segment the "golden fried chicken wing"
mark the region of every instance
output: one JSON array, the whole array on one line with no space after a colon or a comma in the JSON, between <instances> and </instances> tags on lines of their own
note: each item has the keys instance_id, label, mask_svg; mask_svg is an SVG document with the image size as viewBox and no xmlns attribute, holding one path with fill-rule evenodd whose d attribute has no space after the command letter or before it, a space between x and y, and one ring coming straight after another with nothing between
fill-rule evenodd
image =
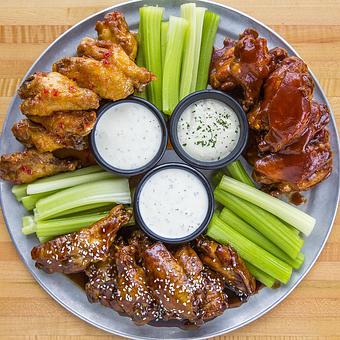
<instances>
[{"instance_id":1,"label":"golden fried chicken wing","mask_svg":"<svg viewBox=\"0 0 340 340\"><path fill-rule=\"evenodd\" d=\"M257 102L263 82L275 68L277 62L283 59L288 53L279 47L269 52L267 45L267 40L259 37L257 32L253 29L248 28L240 35L239 40L235 41L226 38L224 42L224 46L221 50L214 49L211 65L211 69L209 79L212 87L227 92L233 91L239 88L243 91L241 102L245 112Z\"/></svg>"},{"instance_id":2,"label":"golden fried chicken wing","mask_svg":"<svg viewBox=\"0 0 340 340\"><path fill-rule=\"evenodd\" d=\"M125 19L122 13L114 11L116 12L107 13L105 16L103 21L97 21L96 26L96 30L98 34L98 40L109 40L121 46L129 57L133 60L135 60L137 53L138 45L137 41L136 34L130 31Z\"/></svg>"},{"instance_id":3,"label":"golden fried chicken wing","mask_svg":"<svg viewBox=\"0 0 340 340\"><path fill-rule=\"evenodd\" d=\"M84 271L91 263L95 263L101 261L105 261L110 254L110 248L120 227L128 222L131 216L131 211L127 210L121 205L117 205L110 211L108 215L89 227L81 229L80 231L61 236L33 248L31 252L32 259L36 262L36 267L49 273L60 272L67 274Z\"/></svg>"},{"instance_id":4,"label":"golden fried chicken wing","mask_svg":"<svg viewBox=\"0 0 340 340\"><path fill-rule=\"evenodd\" d=\"M77 160L79 165L82 167L84 167L97 164L95 159L92 153L89 149L80 150L70 149L58 149L54 151L53 150L53 155L58 158L62 159L66 159Z\"/></svg>"},{"instance_id":5,"label":"golden fried chicken wing","mask_svg":"<svg viewBox=\"0 0 340 340\"><path fill-rule=\"evenodd\" d=\"M78 57L65 58L57 62L53 66L53 70L59 72L68 77L76 81L80 86L91 89L101 97L106 99L117 100L125 98L137 91L142 91L146 85L156 78L155 76L145 68L139 67L131 60L120 46L110 41L99 41L89 38L84 38L78 48Z\"/></svg>"},{"instance_id":6,"label":"golden fried chicken wing","mask_svg":"<svg viewBox=\"0 0 340 340\"><path fill-rule=\"evenodd\" d=\"M89 134L93 128L96 121L96 111L61 111L53 114L49 116L34 116L28 115L27 118L36 123L40 124L47 130L59 136L75 135L76 136L85 136Z\"/></svg>"},{"instance_id":7,"label":"golden fried chicken wing","mask_svg":"<svg viewBox=\"0 0 340 340\"><path fill-rule=\"evenodd\" d=\"M232 247L228 245L221 245L214 241L203 237L196 240L196 244L198 249L200 258L202 262L216 272L222 275L227 285L238 294L248 296L254 294L256 289L256 283L255 278L251 275L243 261Z\"/></svg>"},{"instance_id":8,"label":"golden fried chicken wing","mask_svg":"<svg viewBox=\"0 0 340 340\"><path fill-rule=\"evenodd\" d=\"M86 137L84 137L73 135L60 136L52 132L48 132L45 128L38 124L34 123L27 119L23 119L13 125L12 132L16 139L27 147L35 147L38 151L42 153L47 152L51 152L63 148L70 148L78 150L82 150L88 148L88 141Z\"/></svg>"},{"instance_id":9,"label":"golden fried chicken wing","mask_svg":"<svg viewBox=\"0 0 340 340\"><path fill-rule=\"evenodd\" d=\"M22 112L26 115L48 116L57 111L86 110L97 109L99 106L99 98L95 93L88 89L80 88L74 81L59 73L55 72L38 72L29 77L18 90L19 97L23 99L20 107Z\"/></svg>"},{"instance_id":10,"label":"golden fried chicken wing","mask_svg":"<svg viewBox=\"0 0 340 340\"><path fill-rule=\"evenodd\" d=\"M34 149L29 149L22 152L18 152L11 154L1 156L0 161L0 178L11 182L14 184L30 183L39 178L53 175L62 172L72 171L76 169L78 164L78 161L61 160L53 156L53 154L48 152L44 153L41 153Z\"/></svg>"}]
</instances>

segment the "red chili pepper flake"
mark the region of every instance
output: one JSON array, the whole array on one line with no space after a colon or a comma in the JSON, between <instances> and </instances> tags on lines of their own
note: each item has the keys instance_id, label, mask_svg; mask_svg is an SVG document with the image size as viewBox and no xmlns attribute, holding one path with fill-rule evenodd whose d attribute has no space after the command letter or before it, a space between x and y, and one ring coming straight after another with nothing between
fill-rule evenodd
<instances>
[{"instance_id":1,"label":"red chili pepper flake","mask_svg":"<svg viewBox=\"0 0 340 340\"><path fill-rule=\"evenodd\" d=\"M111 55L112 57L112 51L108 50L110 51L105 52L103 55L104 58L106 59L110 57Z\"/></svg>"},{"instance_id":2,"label":"red chili pepper flake","mask_svg":"<svg viewBox=\"0 0 340 340\"><path fill-rule=\"evenodd\" d=\"M46 88L44 88L43 91L44 94L48 94L49 92L50 91Z\"/></svg>"},{"instance_id":3,"label":"red chili pepper flake","mask_svg":"<svg viewBox=\"0 0 340 340\"><path fill-rule=\"evenodd\" d=\"M111 64L110 63L108 59L104 59L103 62L104 66L105 65Z\"/></svg>"},{"instance_id":4,"label":"red chili pepper flake","mask_svg":"<svg viewBox=\"0 0 340 340\"><path fill-rule=\"evenodd\" d=\"M58 96L59 95L59 91L57 89L53 89L52 91L52 95L54 96Z\"/></svg>"},{"instance_id":5,"label":"red chili pepper flake","mask_svg":"<svg viewBox=\"0 0 340 340\"><path fill-rule=\"evenodd\" d=\"M24 165L22 167L21 165L21 170L29 175L33 174L32 173L32 169Z\"/></svg>"}]
</instances>

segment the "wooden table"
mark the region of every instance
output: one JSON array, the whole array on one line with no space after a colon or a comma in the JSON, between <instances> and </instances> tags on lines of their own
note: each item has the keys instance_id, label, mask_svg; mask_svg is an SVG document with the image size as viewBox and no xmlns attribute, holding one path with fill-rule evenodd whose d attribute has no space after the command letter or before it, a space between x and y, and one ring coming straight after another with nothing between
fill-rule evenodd
<instances>
[{"instance_id":1,"label":"wooden table","mask_svg":"<svg viewBox=\"0 0 340 340\"><path fill-rule=\"evenodd\" d=\"M0 6L0 124L2 124L9 104L19 82L33 62L48 45L69 27L91 14L120 1L108 0L2 0ZM340 0L287 0L283 1L267 0L223 0L222 2L247 13L270 26L295 47L317 76L331 103L339 127L340 119ZM331 337L340 339L340 220L339 215L325 248L316 264L304 280L285 301L265 316L253 323L224 337L230 339L256 339L260 338L291 339ZM72 339L117 338L91 326L69 313L47 295L34 280L21 261L10 239L2 219L0 223L0 337L4 339Z\"/></svg>"}]
</instances>

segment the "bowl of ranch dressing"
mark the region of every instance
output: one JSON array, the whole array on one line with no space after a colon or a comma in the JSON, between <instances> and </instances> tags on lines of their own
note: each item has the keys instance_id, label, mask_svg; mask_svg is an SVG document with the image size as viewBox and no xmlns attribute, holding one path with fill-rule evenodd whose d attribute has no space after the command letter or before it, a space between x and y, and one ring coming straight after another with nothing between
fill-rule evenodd
<instances>
[{"instance_id":1,"label":"bowl of ranch dressing","mask_svg":"<svg viewBox=\"0 0 340 340\"><path fill-rule=\"evenodd\" d=\"M90 144L93 153L98 163L107 170L120 175L130 176L140 174L146 172L156 165L165 153L168 137L166 123L162 113L153 105L149 102L139 97L130 97L127 99L108 103L104 105L99 109L96 123L91 133Z\"/></svg>"},{"instance_id":2,"label":"bowl of ranch dressing","mask_svg":"<svg viewBox=\"0 0 340 340\"><path fill-rule=\"evenodd\" d=\"M211 219L214 207L213 192L208 180L197 170L186 164L178 163L165 163L153 169L144 176L137 187L135 192L134 203L134 212L136 220L141 229L152 238L166 243L173 244L188 242L196 238L204 231Z\"/></svg>"},{"instance_id":3,"label":"bowl of ranch dressing","mask_svg":"<svg viewBox=\"0 0 340 340\"><path fill-rule=\"evenodd\" d=\"M238 103L230 96L222 92L214 90L202 90L189 95L182 100L176 107L171 117L170 124L170 136L173 147L178 155L186 162L195 167L209 170L218 169L235 160L240 156L247 143L248 131L248 126L246 114Z\"/></svg>"}]
</instances>

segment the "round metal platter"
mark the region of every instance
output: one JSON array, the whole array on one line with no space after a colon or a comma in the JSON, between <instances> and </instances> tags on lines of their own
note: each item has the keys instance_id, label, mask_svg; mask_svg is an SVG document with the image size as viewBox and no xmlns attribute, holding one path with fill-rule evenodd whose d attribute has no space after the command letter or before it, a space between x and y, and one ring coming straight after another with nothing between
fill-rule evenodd
<instances>
[{"instance_id":1,"label":"round metal platter","mask_svg":"<svg viewBox=\"0 0 340 340\"><path fill-rule=\"evenodd\" d=\"M29 252L38 242L34 236L26 237L21 232L21 217L27 213L21 204L17 202L11 192L11 185L5 182L1 182L1 201L3 214L11 237L23 261L39 284L57 301L72 313L91 324L106 331L130 338L151 339L192 339L207 338L231 331L250 323L266 313L284 299L292 291L308 272L318 257L331 230L338 204L339 184L339 143L333 114L329 127L334 158L332 174L328 179L306 194L308 202L300 208L316 218L317 224L312 234L305 241L303 251L306 257L303 267L298 271L294 271L291 279L288 284L274 290L268 289L263 289L256 295L250 298L249 302L238 308L226 310L223 315L205 324L200 328L187 330L179 328L177 324L163 323L138 327L127 317L121 316L112 310L97 304L89 304L83 290L71 280L60 274L49 275L35 268ZM139 8L145 4L162 6L166 8L165 15L179 15L179 6L186 1L155 1L151 0L146 2L142 1L133 1L109 8L86 19L74 26L49 46L32 67L24 78L35 71L49 71L53 62L65 56L75 55L76 48L82 37L96 35L94 29L96 21L102 19L105 13L114 10L123 12L131 29L137 31L139 20ZM250 17L233 9L211 2L197 1L197 6L203 6L219 14L221 18L215 46L221 46L225 35L236 39L238 34L248 27L254 27L262 37L267 38L269 47L281 46L287 49L290 55L298 54L287 43L269 28ZM14 122L22 118L19 109L20 99L16 95L9 108L1 139L0 154L9 153L23 149L11 134L11 128ZM319 101L329 105L325 96L314 76L315 86L314 97ZM163 160L175 160L176 156L172 152L168 152Z\"/></svg>"}]
</instances>

